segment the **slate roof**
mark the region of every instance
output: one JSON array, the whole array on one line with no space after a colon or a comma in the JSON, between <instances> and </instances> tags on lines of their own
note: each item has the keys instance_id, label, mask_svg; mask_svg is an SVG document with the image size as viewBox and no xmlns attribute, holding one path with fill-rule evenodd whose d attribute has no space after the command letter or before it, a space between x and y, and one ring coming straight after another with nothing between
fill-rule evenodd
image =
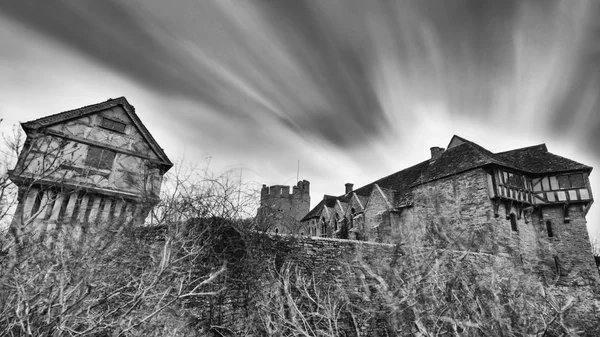
<instances>
[{"instance_id":1,"label":"slate roof","mask_svg":"<svg viewBox=\"0 0 600 337\"><path fill-rule=\"evenodd\" d=\"M77 118L112 108L120 105L130 117L142 135L161 160L165 166L169 168L174 166L164 151L158 144L154 138L141 121L135 112L135 108L127 101L125 97L120 97L115 99L110 99L104 102L86 106L80 108L57 113L34 120L22 123L21 124L27 135L31 130L36 130Z\"/></svg>"},{"instance_id":2,"label":"slate roof","mask_svg":"<svg viewBox=\"0 0 600 337\"><path fill-rule=\"evenodd\" d=\"M497 153L496 156L504 161L513 165L526 172L539 174L546 173L552 173L577 170L591 171L592 167L574 161L548 152L547 148L545 144L542 144L509 151Z\"/></svg>"},{"instance_id":3,"label":"slate roof","mask_svg":"<svg viewBox=\"0 0 600 337\"><path fill-rule=\"evenodd\" d=\"M368 197L370 194L375 184L379 185L381 188L393 190L403 194L410 193L410 188L424 173L429 165L429 160L428 160L403 170L377 180L354 191L358 195Z\"/></svg>"},{"instance_id":4,"label":"slate roof","mask_svg":"<svg viewBox=\"0 0 600 337\"><path fill-rule=\"evenodd\" d=\"M301 219L301 222L308 220L312 218L319 217L325 207L333 208L335 204L338 197L329 195L324 195L323 199L311 210Z\"/></svg>"},{"instance_id":5,"label":"slate roof","mask_svg":"<svg viewBox=\"0 0 600 337\"><path fill-rule=\"evenodd\" d=\"M569 159L550 153L544 144L497 153L493 153L477 144L455 135L450 144L458 144L447 149L436 159L430 159L372 182L353 191L359 196L368 197L377 183L382 189L394 190L394 207L403 207L412 202L412 188L418 185L477 168L491 165L504 167L530 174L540 174L579 170L591 171L592 168ZM307 219L321 203L304 217ZM346 195L337 197L343 199ZM320 209L316 213L320 214Z\"/></svg>"}]
</instances>

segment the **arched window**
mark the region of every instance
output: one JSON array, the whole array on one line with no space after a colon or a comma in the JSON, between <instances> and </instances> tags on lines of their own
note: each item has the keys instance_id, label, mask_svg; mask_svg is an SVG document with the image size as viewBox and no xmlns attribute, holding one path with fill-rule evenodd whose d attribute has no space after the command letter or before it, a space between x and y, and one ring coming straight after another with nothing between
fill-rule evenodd
<instances>
[{"instance_id":1,"label":"arched window","mask_svg":"<svg viewBox=\"0 0 600 337\"><path fill-rule=\"evenodd\" d=\"M512 231L517 232L518 232L518 230L516 216L514 213L511 213L510 216L511 227Z\"/></svg>"},{"instance_id":2,"label":"arched window","mask_svg":"<svg viewBox=\"0 0 600 337\"><path fill-rule=\"evenodd\" d=\"M277 236L278 232L278 228L275 228L275 233Z\"/></svg>"},{"instance_id":3,"label":"arched window","mask_svg":"<svg viewBox=\"0 0 600 337\"><path fill-rule=\"evenodd\" d=\"M335 216L334 227L334 231L337 231L338 229L339 214L336 212Z\"/></svg>"},{"instance_id":4,"label":"arched window","mask_svg":"<svg viewBox=\"0 0 600 337\"><path fill-rule=\"evenodd\" d=\"M553 235L552 222L549 220L546 221L546 226L548 237L553 237Z\"/></svg>"}]
</instances>

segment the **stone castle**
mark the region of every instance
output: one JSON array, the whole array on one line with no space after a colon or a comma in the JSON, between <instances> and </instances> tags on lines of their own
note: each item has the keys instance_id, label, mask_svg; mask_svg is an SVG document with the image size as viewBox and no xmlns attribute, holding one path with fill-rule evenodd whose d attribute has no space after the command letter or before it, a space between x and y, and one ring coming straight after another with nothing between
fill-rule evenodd
<instances>
[{"instance_id":1,"label":"stone castle","mask_svg":"<svg viewBox=\"0 0 600 337\"><path fill-rule=\"evenodd\" d=\"M504 272L508 270L532 274L543 293L581 303L576 314L591 326L598 326L595 303L599 278L592 254L585 217L593 202L588 176L593 168L548 152L544 144L498 153L493 153L461 137L454 136L446 149L432 147L430 159L355 189L353 184L347 183L343 196L325 195L315 207L310 208L310 183L304 179L295 186L263 186L255 224L261 229L276 235L264 235L259 231L249 231L245 241L238 230L228 231L218 243L221 249L229 243L237 253L243 242L260 242L248 248L242 261L236 254L228 263L227 291L209 297L190 309L194 317L208 326L225 327L232 331L243 331L245 321L255 318L253 304L257 299L248 284L262 290L272 274L288 264L296 267L322 291L342 288L350 290L352 308L372 305L383 318L394 314L381 295L391 289L383 289L380 275L401 270L415 260L433 265L439 263L439 257L461 266L471 265L485 279L506 284L512 280ZM10 177L19 187L19 202L12 226L16 232L39 227L41 235L68 227L77 236L104 223L139 225L157 201L163 176L173 165L124 98L119 98L21 124L27 136L24 148ZM161 240L168 225L138 228L147 231L148 245L154 248L153 240ZM367 328L374 328L372 335L383 335L376 319ZM447 276L465 269L453 269L449 265ZM250 257L257 260L246 269ZM520 287L520 277L513 280Z\"/></svg>"},{"instance_id":2,"label":"stone castle","mask_svg":"<svg viewBox=\"0 0 600 337\"><path fill-rule=\"evenodd\" d=\"M384 243L410 244L494 254L510 255L526 268L549 279L559 278L566 284L597 284L599 280L591 248L585 217L593 201L588 175L593 168L549 152L544 144L498 153L493 153L478 145L458 136L453 136L446 149L435 147L430 149L432 158L356 189L350 183L346 184L345 194L339 196L325 195L321 201L298 220L300 211L306 210L306 199L290 198L288 194L272 194L271 190L279 191L282 186L263 187L261 209L267 208L279 216L271 232L299 234L308 236L337 238ZM278 205L272 198L287 201ZM284 219L294 220L282 225ZM308 182L303 181L301 186L308 186Z\"/></svg>"},{"instance_id":3,"label":"stone castle","mask_svg":"<svg viewBox=\"0 0 600 337\"><path fill-rule=\"evenodd\" d=\"M27 227L40 229L40 233L58 229L64 224L75 224L74 234L80 233L87 225L110 222L141 224L158 199L163 176L173 165L169 159L136 114L134 107L123 97L48 116L21 124L27 137L15 168L9 172L9 177L18 187L18 205L11 227L23 230Z\"/></svg>"},{"instance_id":4,"label":"stone castle","mask_svg":"<svg viewBox=\"0 0 600 337\"><path fill-rule=\"evenodd\" d=\"M326 195L310 210L310 183L304 180L291 187L280 185L262 187L260 204L255 221L258 227L271 233L358 240L368 242L427 246L513 257L526 268L549 278L558 278L569 284L598 284L598 274L592 254L585 216L593 202L588 176L592 168L549 152L544 144L498 153L493 153L461 137L453 136L447 148L431 147L431 158L356 189L349 183L345 185L345 194L338 196ZM86 225L106 222L141 224L158 199L162 177L173 165L124 97L104 102L52 115L21 124L28 138L15 168L9 172L10 178L19 188L19 202L12 226L17 229L40 228L42 233L68 223L80 227L74 233L85 231Z\"/></svg>"}]
</instances>

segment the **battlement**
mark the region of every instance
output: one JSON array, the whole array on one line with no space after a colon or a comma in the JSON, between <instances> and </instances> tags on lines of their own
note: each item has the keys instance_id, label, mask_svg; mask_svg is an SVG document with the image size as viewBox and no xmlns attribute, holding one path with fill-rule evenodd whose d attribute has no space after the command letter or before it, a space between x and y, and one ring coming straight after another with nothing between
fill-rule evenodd
<instances>
[{"instance_id":1,"label":"battlement","mask_svg":"<svg viewBox=\"0 0 600 337\"><path fill-rule=\"evenodd\" d=\"M263 185L261 191L261 202L267 199L276 198L291 198L302 199L308 197L310 192L310 184L308 180L303 180L298 182L296 186L293 186L291 194L290 191L290 186L284 185L275 185L269 186Z\"/></svg>"}]
</instances>

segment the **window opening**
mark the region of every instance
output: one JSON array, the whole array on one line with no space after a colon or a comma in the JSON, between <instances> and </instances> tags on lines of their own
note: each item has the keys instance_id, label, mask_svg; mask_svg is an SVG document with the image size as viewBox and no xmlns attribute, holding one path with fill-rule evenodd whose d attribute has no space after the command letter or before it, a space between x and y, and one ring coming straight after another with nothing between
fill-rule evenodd
<instances>
[{"instance_id":1,"label":"window opening","mask_svg":"<svg viewBox=\"0 0 600 337\"><path fill-rule=\"evenodd\" d=\"M122 133L126 132L125 131L126 124L121 122L104 117L102 117L102 121L101 126L104 128L108 129Z\"/></svg>"},{"instance_id":2,"label":"window opening","mask_svg":"<svg viewBox=\"0 0 600 337\"><path fill-rule=\"evenodd\" d=\"M278 234L278 228L275 228L275 234Z\"/></svg>"},{"instance_id":3,"label":"window opening","mask_svg":"<svg viewBox=\"0 0 600 337\"><path fill-rule=\"evenodd\" d=\"M547 220L546 223L546 227L548 235L548 237L553 237L553 233L552 224L550 220Z\"/></svg>"},{"instance_id":4,"label":"window opening","mask_svg":"<svg viewBox=\"0 0 600 337\"><path fill-rule=\"evenodd\" d=\"M86 224L88 223L88 220L92 210L93 206L94 199L93 196L88 197L88 201L86 209L84 214L83 223Z\"/></svg>"},{"instance_id":5,"label":"window opening","mask_svg":"<svg viewBox=\"0 0 600 337\"><path fill-rule=\"evenodd\" d=\"M57 192L53 190L48 193L49 197L47 205L47 207L44 218L42 219L48 219L51 217L53 208L54 208L55 203L58 196Z\"/></svg>"},{"instance_id":6,"label":"window opening","mask_svg":"<svg viewBox=\"0 0 600 337\"><path fill-rule=\"evenodd\" d=\"M82 200L84 196L84 194L82 193L78 193L77 196L73 210L71 217L71 223L77 222L76 221L77 219L80 211Z\"/></svg>"},{"instance_id":7,"label":"window opening","mask_svg":"<svg viewBox=\"0 0 600 337\"><path fill-rule=\"evenodd\" d=\"M114 220L115 212L116 212L117 200L112 198L111 203L109 210L109 214L108 219L109 224L113 224Z\"/></svg>"},{"instance_id":8,"label":"window opening","mask_svg":"<svg viewBox=\"0 0 600 337\"><path fill-rule=\"evenodd\" d=\"M585 184L584 179L582 174L572 174L570 175L565 175L559 176L557 177L559 188L559 189L580 188L584 188Z\"/></svg>"},{"instance_id":9,"label":"window opening","mask_svg":"<svg viewBox=\"0 0 600 337\"><path fill-rule=\"evenodd\" d=\"M574 188L581 188L585 187L584 179L582 174L573 174L569 176L570 180L571 187Z\"/></svg>"},{"instance_id":10,"label":"window opening","mask_svg":"<svg viewBox=\"0 0 600 337\"><path fill-rule=\"evenodd\" d=\"M95 223L98 224L100 223L102 218L103 218L103 213L106 202L106 197L101 197L101 200L100 200L98 209L96 215Z\"/></svg>"},{"instance_id":11,"label":"window opening","mask_svg":"<svg viewBox=\"0 0 600 337\"><path fill-rule=\"evenodd\" d=\"M126 201L124 201L120 209L118 221L119 224L123 224L125 221L126 214L128 202Z\"/></svg>"},{"instance_id":12,"label":"window opening","mask_svg":"<svg viewBox=\"0 0 600 337\"><path fill-rule=\"evenodd\" d=\"M338 229L339 214L337 212L335 215L334 230L335 231L339 230Z\"/></svg>"},{"instance_id":13,"label":"window opening","mask_svg":"<svg viewBox=\"0 0 600 337\"><path fill-rule=\"evenodd\" d=\"M31 213L30 215L32 216L40 210L38 209L40 209L44 191L41 188L37 193L35 198L34 203L32 207Z\"/></svg>"},{"instance_id":14,"label":"window opening","mask_svg":"<svg viewBox=\"0 0 600 337\"><path fill-rule=\"evenodd\" d=\"M516 216L514 213L511 213L510 216L511 227L512 231L517 232L518 232L518 230Z\"/></svg>"},{"instance_id":15,"label":"window opening","mask_svg":"<svg viewBox=\"0 0 600 337\"><path fill-rule=\"evenodd\" d=\"M59 212L58 216L58 220L61 221L64 219L68 204L70 199L70 195L66 194L67 195L64 195L61 206Z\"/></svg>"},{"instance_id":16,"label":"window opening","mask_svg":"<svg viewBox=\"0 0 600 337\"><path fill-rule=\"evenodd\" d=\"M509 187L518 188L524 188L524 181L523 176L515 174L509 173L508 178L505 185Z\"/></svg>"},{"instance_id":17,"label":"window opening","mask_svg":"<svg viewBox=\"0 0 600 337\"><path fill-rule=\"evenodd\" d=\"M110 150L97 147L93 146L89 146L85 164L96 168L109 170L112 168L113 162L116 156L116 152Z\"/></svg>"}]
</instances>

